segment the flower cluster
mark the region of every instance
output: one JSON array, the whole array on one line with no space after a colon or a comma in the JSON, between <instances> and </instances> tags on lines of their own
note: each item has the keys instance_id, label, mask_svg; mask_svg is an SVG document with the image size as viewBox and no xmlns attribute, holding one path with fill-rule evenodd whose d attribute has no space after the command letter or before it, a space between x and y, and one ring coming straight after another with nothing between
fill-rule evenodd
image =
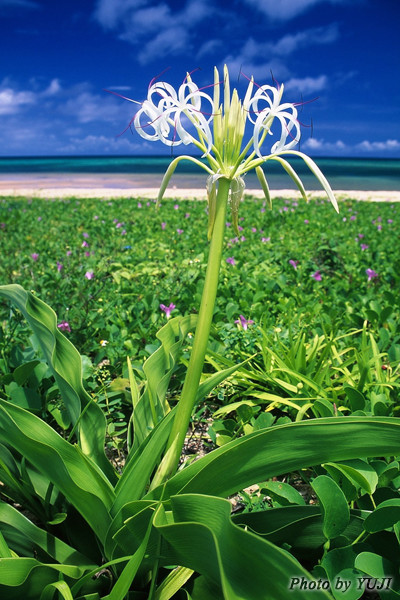
<instances>
[{"instance_id":1,"label":"flower cluster","mask_svg":"<svg viewBox=\"0 0 400 600\"><path fill-rule=\"evenodd\" d=\"M242 176L251 170L255 170L267 200L270 204L269 187L261 165L270 159L279 162L298 187L304 199L307 199L304 187L299 177L283 155L293 154L302 158L321 184L337 212L338 206L329 184L316 164L307 155L293 149L300 140L300 127L295 104L281 102L285 86L256 85L252 77L249 81L244 99L240 100L236 88L231 93L228 69L225 65L222 82L218 70L214 68L214 82L208 87L213 89L212 97L196 85L188 73L177 92L168 82L151 82L146 99L142 103L122 97L141 106L131 121L139 135L150 141L160 141L169 146L194 144L202 153L207 163L190 156L179 156L172 161L164 177L159 194L159 202L179 161L189 160L208 172L207 190L209 205L209 237L213 229L218 179L223 178L230 180L230 197L233 227L237 229L239 203L243 196L245 187ZM276 135L276 128L272 129L273 123L278 124L278 138L271 146L266 148L266 140ZM250 128L249 140L244 138Z\"/></svg>"}]
</instances>

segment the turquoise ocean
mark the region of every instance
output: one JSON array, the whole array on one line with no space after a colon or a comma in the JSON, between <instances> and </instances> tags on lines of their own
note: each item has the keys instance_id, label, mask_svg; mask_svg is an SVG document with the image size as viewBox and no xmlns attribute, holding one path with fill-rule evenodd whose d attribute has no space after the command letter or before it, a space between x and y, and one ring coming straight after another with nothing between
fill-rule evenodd
<instances>
[{"instance_id":1,"label":"turquoise ocean","mask_svg":"<svg viewBox=\"0 0 400 600\"><path fill-rule=\"evenodd\" d=\"M118 180L119 175L131 177L136 186L147 185L154 180L154 186L158 185L171 160L171 156L67 156L63 157L0 157L0 177L4 180L9 176L15 178L29 176L70 176L95 175L112 176ZM314 159L334 189L347 190L371 190L400 191L400 159L346 158L318 158ZM204 188L206 173L189 161L180 161L173 182L181 187ZM282 189L295 187L293 183L280 166L273 161L268 161L264 167L271 189ZM294 157L289 160L302 179L308 190L320 189L320 185L301 159ZM246 175L246 188L259 187L258 180L252 172Z\"/></svg>"}]
</instances>

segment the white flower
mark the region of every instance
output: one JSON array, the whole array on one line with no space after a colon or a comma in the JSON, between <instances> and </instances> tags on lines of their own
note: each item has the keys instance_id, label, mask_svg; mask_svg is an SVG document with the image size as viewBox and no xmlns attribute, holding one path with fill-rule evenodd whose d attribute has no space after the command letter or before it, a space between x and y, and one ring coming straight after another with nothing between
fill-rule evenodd
<instances>
[{"instance_id":1,"label":"white flower","mask_svg":"<svg viewBox=\"0 0 400 600\"><path fill-rule=\"evenodd\" d=\"M134 118L134 126L138 133L144 138L151 141L159 140L168 146L195 143L198 141L187 130L182 121L188 121L196 129L200 139L204 142L208 153L212 148L212 136L209 123L212 119L212 100L210 96L200 90L194 82L187 75L186 82L179 87L178 94L172 86L165 82L157 82L149 88L147 100L145 100ZM207 120L202 110L203 99L211 104L207 108L209 115ZM142 117L146 117L145 122Z\"/></svg>"},{"instance_id":2,"label":"white flower","mask_svg":"<svg viewBox=\"0 0 400 600\"><path fill-rule=\"evenodd\" d=\"M266 134L272 135L271 127L275 118L279 120L281 125L281 135L280 140L273 145L271 149L271 154L278 154L283 151L291 149L298 144L301 135L299 123L297 119L297 110L293 104L289 103L280 104L283 93L284 86L282 85L277 89L265 84L258 89L246 107L249 119L254 125L254 149L256 153L260 158L264 158L261 150L261 146L265 138ZM290 134L294 126L295 130L295 135ZM288 135L291 139L287 144L286 142ZM266 103L267 107L262 107L262 103Z\"/></svg>"}]
</instances>

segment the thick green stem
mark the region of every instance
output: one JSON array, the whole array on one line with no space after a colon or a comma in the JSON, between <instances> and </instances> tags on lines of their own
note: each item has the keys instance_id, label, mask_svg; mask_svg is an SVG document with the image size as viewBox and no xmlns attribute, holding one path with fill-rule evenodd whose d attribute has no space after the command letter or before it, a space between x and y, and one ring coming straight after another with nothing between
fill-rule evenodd
<instances>
[{"instance_id":1,"label":"thick green stem","mask_svg":"<svg viewBox=\"0 0 400 600\"><path fill-rule=\"evenodd\" d=\"M205 358L211 326L217 291L225 228L226 211L231 180L221 177L218 181L218 188L215 220L211 239L206 273L202 297L192 350L180 400L177 409L167 447L164 464L161 465L152 483L152 487L166 480L176 471L179 461L196 398Z\"/></svg>"}]
</instances>

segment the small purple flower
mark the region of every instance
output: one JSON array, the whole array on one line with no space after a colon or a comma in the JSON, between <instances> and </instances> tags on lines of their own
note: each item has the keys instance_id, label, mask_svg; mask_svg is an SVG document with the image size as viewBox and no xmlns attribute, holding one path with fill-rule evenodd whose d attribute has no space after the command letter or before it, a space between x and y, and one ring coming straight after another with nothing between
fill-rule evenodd
<instances>
[{"instance_id":1,"label":"small purple flower","mask_svg":"<svg viewBox=\"0 0 400 600\"><path fill-rule=\"evenodd\" d=\"M66 331L71 332L71 329L69 323L66 321L62 321L56 326L62 331Z\"/></svg>"},{"instance_id":2,"label":"small purple flower","mask_svg":"<svg viewBox=\"0 0 400 600\"><path fill-rule=\"evenodd\" d=\"M89 246L88 242L84 241L82 243L82 247L89 247Z\"/></svg>"},{"instance_id":3,"label":"small purple flower","mask_svg":"<svg viewBox=\"0 0 400 600\"><path fill-rule=\"evenodd\" d=\"M227 263L232 265L233 266L235 265L235 261L234 257L228 257L226 260Z\"/></svg>"},{"instance_id":4,"label":"small purple flower","mask_svg":"<svg viewBox=\"0 0 400 600\"><path fill-rule=\"evenodd\" d=\"M190 213L185 213L185 219L189 219L190 217Z\"/></svg>"},{"instance_id":5,"label":"small purple flower","mask_svg":"<svg viewBox=\"0 0 400 600\"><path fill-rule=\"evenodd\" d=\"M387 219L387 223L390 224L392 224L393 223L393 219Z\"/></svg>"},{"instance_id":6,"label":"small purple flower","mask_svg":"<svg viewBox=\"0 0 400 600\"><path fill-rule=\"evenodd\" d=\"M248 325L250 325L254 323L254 321L250 319L247 320L243 315L240 315L238 319L234 322L243 328L243 330L247 330L248 329Z\"/></svg>"},{"instance_id":7,"label":"small purple flower","mask_svg":"<svg viewBox=\"0 0 400 600\"><path fill-rule=\"evenodd\" d=\"M322 276L319 270L318 270L312 274L311 275L312 278L316 281L320 281L322 280Z\"/></svg>"},{"instance_id":8,"label":"small purple flower","mask_svg":"<svg viewBox=\"0 0 400 600\"><path fill-rule=\"evenodd\" d=\"M161 229L164 230L165 230L166 226L166 224L167 223L163 222L161 224Z\"/></svg>"},{"instance_id":9,"label":"small purple flower","mask_svg":"<svg viewBox=\"0 0 400 600\"><path fill-rule=\"evenodd\" d=\"M262 237L261 240L262 243L266 243L270 242L271 238L269 237Z\"/></svg>"},{"instance_id":10,"label":"small purple flower","mask_svg":"<svg viewBox=\"0 0 400 600\"><path fill-rule=\"evenodd\" d=\"M178 228L177 230L176 230L179 235L181 235L183 232L183 230Z\"/></svg>"},{"instance_id":11,"label":"small purple flower","mask_svg":"<svg viewBox=\"0 0 400 600\"><path fill-rule=\"evenodd\" d=\"M226 224L225 224L227 228L231 227L231 223L230 222L226 222Z\"/></svg>"},{"instance_id":12,"label":"small purple flower","mask_svg":"<svg viewBox=\"0 0 400 600\"><path fill-rule=\"evenodd\" d=\"M266 211L266 210L263 206L260 210L261 213L265 213Z\"/></svg>"},{"instance_id":13,"label":"small purple flower","mask_svg":"<svg viewBox=\"0 0 400 600\"><path fill-rule=\"evenodd\" d=\"M171 314L171 312L177 307L172 303L171 302L169 306L165 306L164 304L160 304L160 308L165 314L167 318L169 318Z\"/></svg>"},{"instance_id":14,"label":"small purple flower","mask_svg":"<svg viewBox=\"0 0 400 600\"><path fill-rule=\"evenodd\" d=\"M351 215L350 217L350 221L355 221L356 220L356 216L355 215Z\"/></svg>"},{"instance_id":15,"label":"small purple flower","mask_svg":"<svg viewBox=\"0 0 400 600\"><path fill-rule=\"evenodd\" d=\"M94 272L91 270L90 270L85 273L85 278L89 280L92 280L94 277Z\"/></svg>"},{"instance_id":16,"label":"small purple flower","mask_svg":"<svg viewBox=\"0 0 400 600\"><path fill-rule=\"evenodd\" d=\"M242 235L240 239L241 243L242 242L246 241L246 237Z\"/></svg>"},{"instance_id":17,"label":"small purple flower","mask_svg":"<svg viewBox=\"0 0 400 600\"><path fill-rule=\"evenodd\" d=\"M360 246L362 251L364 251L369 248L369 245L362 243Z\"/></svg>"},{"instance_id":18,"label":"small purple flower","mask_svg":"<svg viewBox=\"0 0 400 600\"><path fill-rule=\"evenodd\" d=\"M39 258L39 254L37 253L32 253L31 256L32 260L36 262Z\"/></svg>"},{"instance_id":19,"label":"small purple flower","mask_svg":"<svg viewBox=\"0 0 400 600\"><path fill-rule=\"evenodd\" d=\"M375 278L376 278L379 276L377 272L370 268L366 269L366 271L368 278L368 282Z\"/></svg>"},{"instance_id":20,"label":"small purple flower","mask_svg":"<svg viewBox=\"0 0 400 600\"><path fill-rule=\"evenodd\" d=\"M89 234L87 232L83 232L83 234L82 234L84 238L89 238Z\"/></svg>"},{"instance_id":21,"label":"small purple flower","mask_svg":"<svg viewBox=\"0 0 400 600\"><path fill-rule=\"evenodd\" d=\"M364 234L360 233L359 232L358 237L360 239L362 239L366 236Z\"/></svg>"},{"instance_id":22,"label":"small purple flower","mask_svg":"<svg viewBox=\"0 0 400 600\"><path fill-rule=\"evenodd\" d=\"M377 225L377 230L380 231L382 230L382 225L378 224L380 225Z\"/></svg>"},{"instance_id":23,"label":"small purple flower","mask_svg":"<svg viewBox=\"0 0 400 600\"><path fill-rule=\"evenodd\" d=\"M238 231L242 231L245 229L241 226L238 226Z\"/></svg>"},{"instance_id":24,"label":"small purple flower","mask_svg":"<svg viewBox=\"0 0 400 600\"><path fill-rule=\"evenodd\" d=\"M307 224L309 224L309 220L308 219L304 219L304 223Z\"/></svg>"},{"instance_id":25,"label":"small purple flower","mask_svg":"<svg viewBox=\"0 0 400 600\"><path fill-rule=\"evenodd\" d=\"M62 272L61 271L63 268L63 264L58 261L57 262L57 268L58 272Z\"/></svg>"},{"instance_id":26,"label":"small purple flower","mask_svg":"<svg viewBox=\"0 0 400 600\"><path fill-rule=\"evenodd\" d=\"M178 210L179 209L179 205L177 204L175 204L174 207L175 210Z\"/></svg>"},{"instance_id":27,"label":"small purple flower","mask_svg":"<svg viewBox=\"0 0 400 600\"><path fill-rule=\"evenodd\" d=\"M71 256L72 255L72 251L70 250L69 249L66 253L66 256Z\"/></svg>"},{"instance_id":28,"label":"small purple flower","mask_svg":"<svg viewBox=\"0 0 400 600\"><path fill-rule=\"evenodd\" d=\"M139 202L138 201L137 206L139 209L143 207L142 206L141 202Z\"/></svg>"},{"instance_id":29,"label":"small purple flower","mask_svg":"<svg viewBox=\"0 0 400 600\"><path fill-rule=\"evenodd\" d=\"M40 215L37 219L37 221L40 221L38 222L42 221L42 217Z\"/></svg>"},{"instance_id":30,"label":"small purple flower","mask_svg":"<svg viewBox=\"0 0 400 600\"><path fill-rule=\"evenodd\" d=\"M252 226L251 230L254 234L255 233L257 232L257 228L253 227Z\"/></svg>"},{"instance_id":31,"label":"small purple flower","mask_svg":"<svg viewBox=\"0 0 400 600\"><path fill-rule=\"evenodd\" d=\"M0 224L0 229L4 229L6 228L6 224L3 222L1 223Z\"/></svg>"},{"instance_id":32,"label":"small purple flower","mask_svg":"<svg viewBox=\"0 0 400 600\"><path fill-rule=\"evenodd\" d=\"M297 270L297 266L299 265L299 262L300 261L291 259L288 261L291 266L296 270Z\"/></svg>"},{"instance_id":33,"label":"small purple flower","mask_svg":"<svg viewBox=\"0 0 400 600\"><path fill-rule=\"evenodd\" d=\"M89 251L85 251L85 253L84 253L86 257L89 257L90 256L90 252Z\"/></svg>"}]
</instances>

